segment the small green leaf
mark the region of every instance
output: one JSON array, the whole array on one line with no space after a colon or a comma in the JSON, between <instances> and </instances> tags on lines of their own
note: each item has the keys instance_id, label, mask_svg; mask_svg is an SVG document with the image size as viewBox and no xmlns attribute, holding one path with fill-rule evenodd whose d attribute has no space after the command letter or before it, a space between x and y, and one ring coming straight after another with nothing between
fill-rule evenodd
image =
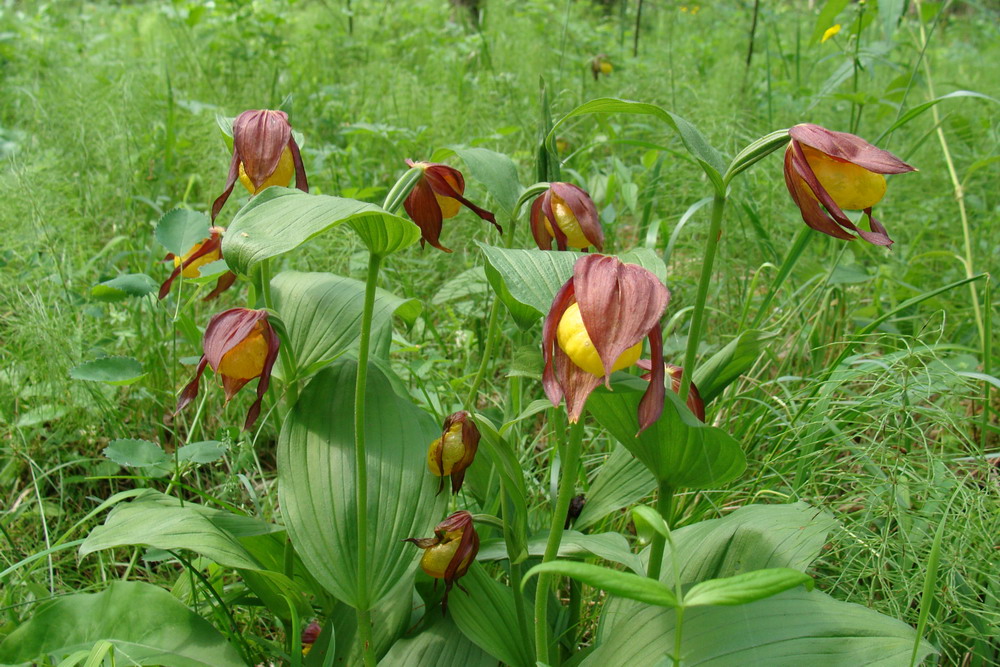
<instances>
[{"instance_id":1,"label":"small green leaf","mask_svg":"<svg viewBox=\"0 0 1000 667\"><path fill-rule=\"evenodd\" d=\"M677 607L678 601L674 593L662 583L643 576L615 570L587 563L555 560L532 567L525 575L524 579L543 573L552 573L570 577L615 595L652 605L668 607Z\"/></svg>"},{"instance_id":2,"label":"small green leaf","mask_svg":"<svg viewBox=\"0 0 1000 667\"><path fill-rule=\"evenodd\" d=\"M132 384L145 375L140 362L130 357L111 356L94 360L77 366L70 370L70 377L77 380L100 382L115 386Z\"/></svg>"},{"instance_id":3,"label":"small green leaf","mask_svg":"<svg viewBox=\"0 0 1000 667\"><path fill-rule=\"evenodd\" d=\"M196 442L180 447L177 451L177 456L178 460L198 464L207 464L218 460L222 458L228 449L226 445L219 441L212 440Z\"/></svg>"},{"instance_id":4,"label":"small green leaf","mask_svg":"<svg viewBox=\"0 0 1000 667\"><path fill-rule=\"evenodd\" d=\"M468 167L468 174L484 185L507 217L512 216L523 188L519 183L516 165L507 155L483 148L472 148L450 147Z\"/></svg>"},{"instance_id":5,"label":"small green leaf","mask_svg":"<svg viewBox=\"0 0 1000 667\"><path fill-rule=\"evenodd\" d=\"M91 294L96 300L107 302L114 302L123 300L130 297L140 297L157 291L159 286L151 277L145 274L122 274L92 287Z\"/></svg>"},{"instance_id":6,"label":"small green leaf","mask_svg":"<svg viewBox=\"0 0 1000 667\"><path fill-rule=\"evenodd\" d=\"M732 606L744 604L767 598L789 589L803 585L810 591L815 583L807 574L791 568L772 568L749 572L729 577L701 582L692 587L685 596L684 602L685 606Z\"/></svg>"},{"instance_id":7,"label":"small green leaf","mask_svg":"<svg viewBox=\"0 0 1000 667\"><path fill-rule=\"evenodd\" d=\"M209 237L211 223L209 217L201 213L187 209L175 209L168 212L160 219L155 232L156 239L168 252L181 257L186 253L197 243Z\"/></svg>"},{"instance_id":8,"label":"small green leaf","mask_svg":"<svg viewBox=\"0 0 1000 667\"><path fill-rule=\"evenodd\" d=\"M139 439L120 439L112 441L104 450L104 455L109 459L123 466L143 468L165 464L171 462L171 457L158 445L150 441Z\"/></svg>"},{"instance_id":9,"label":"small green leaf","mask_svg":"<svg viewBox=\"0 0 1000 667\"><path fill-rule=\"evenodd\" d=\"M670 536L670 530L663 518L655 509L645 505L640 505L632 508L633 521L635 525L637 533L643 541L648 542L651 540L654 534L658 534L666 538Z\"/></svg>"}]
</instances>

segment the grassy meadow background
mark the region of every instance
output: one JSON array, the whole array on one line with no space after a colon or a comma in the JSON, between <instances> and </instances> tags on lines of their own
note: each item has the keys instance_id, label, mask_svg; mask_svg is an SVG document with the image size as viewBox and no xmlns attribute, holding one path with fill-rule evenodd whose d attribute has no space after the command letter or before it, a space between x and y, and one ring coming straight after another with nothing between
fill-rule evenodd
<instances>
[{"instance_id":1,"label":"grassy meadow background","mask_svg":"<svg viewBox=\"0 0 1000 667\"><path fill-rule=\"evenodd\" d=\"M312 191L380 202L409 159L427 159L444 146L483 146L513 156L523 185L532 184L540 123L539 80L543 77L554 119L591 98L612 96L658 104L688 119L728 155L765 133L805 121L848 132L854 103L864 104L856 133L872 142L908 108L960 89L1000 98L1000 5L985 2L912 3L889 41L878 19L862 30L859 73L851 69L853 4L840 15L845 30L824 44L812 41L820 8L793 1L761 2L750 64L746 66L754 3L645 1L635 57L635 7L577 1L485 0L480 32L447 0L353 0L351 22L344 0L89 3L0 2L0 573L57 543L80 539L101 519L87 515L112 493L139 485L166 486L107 460L101 452L115 438L145 438L170 450L191 416L172 416L177 391L188 381L204 324L214 312L243 302L235 289L174 322L176 301L149 298L106 303L92 297L91 287L120 273L147 273L159 282L169 273L152 233L162 213L179 206L205 211L221 191L230 159L215 118L281 105L304 138L303 155ZM997 360L1000 296L975 281L986 337L981 339L969 286L948 291L887 321L831 377L822 374L851 332L904 301L966 276L1000 269L1000 117L996 101L956 96L879 142L921 171L890 179L888 194L875 210L896 242L892 249L814 238L763 322L771 337L765 357L715 404L713 418L741 441L751 467L735 488L689 494L685 515L695 521L752 502L808 501L840 520L815 573L820 589L915 624L932 540L944 526L927 636L942 650L941 664L1000 665L999 389L983 414ZM667 254L672 299L666 318L666 359L681 356L707 225L707 206L674 232L687 209L711 189L664 125L640 117L610 116L573 120L560 129L564 178L588 189L601 212L611 252L647 244ZM490 227L467 212L445 223L442 242L456 252L409 251L390 260L382 287L423 302L422 316L395 338L394 359L412 395L441 421L479 361L489 299L475 240L495 240ZM734 182L710 302L707 354L755 316L766 286L803 223L786 192L777 153ZM240 434L248 394L223 409L221 392L211 392L196 439L221 439L229 448L221 462L191 469L182 483L277 521L273 427ZM64 548L0 576L0 636L14 628L38 601L128 576L172 586L171 571L152 567L133 549L79 559ZM361 276L366 255L351 235L331 233L294 259L294 268ZM131 355L142 362L146 376L126 388L70 380L70 368L105 355ZM540 398L538 336L520 334L509 320L504 353L524 375L525 400ZM538 499L549 490L542 442L525 457ZM585 463L596 471L614 446L603 437L585 448ZM614 72L594 81L589 60L606 53ZM971 234L965 243L955 182L959 184ZM268 621L246 611L245 625L264 635ZM487 194L470 178L468 195L481 204ZM525 219L516 228L519 246L531 244ZM931 34L924 52L918 10ZM224 226L239 207L230 203L219 219Z\"/></svg>"}]
</instances>

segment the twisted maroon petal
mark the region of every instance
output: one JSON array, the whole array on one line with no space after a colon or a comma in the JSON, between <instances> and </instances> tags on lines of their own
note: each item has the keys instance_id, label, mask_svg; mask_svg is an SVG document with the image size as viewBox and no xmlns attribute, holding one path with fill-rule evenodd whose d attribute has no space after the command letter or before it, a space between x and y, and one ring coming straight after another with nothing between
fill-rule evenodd
<instances>
[{"instance_id":1,"label":"twisted maroon petal","mask_svg":"<svg viewBox=\"0 0 1000 667\"><path fill-rule=\"evenodd\" d=\"M543 372L543 387L546 395L554 406L558 406L562 400L564 394L562 385L556 375L553 356L562 352L558 345L556 333L559 323L564 313L575 300L574 279L570 278L555 295L552 305L543 322L542 341L542 348L544 365ZM564 361L568 360L563 353Z\"/></svg>"},{"instance_id":2,"label":"twisted maroon petal","mask_svg":"<svg viewBox=\"0 0 1000 667\"><path fill-rule=\"evenodd\" d=\"M789 134L793 140L812 147L828 155L855 164L877 174L897 174L915 171L914 167L904 162L890 152L878 148L857 136L849 133L832 131L814 124L799 124L789 129Z\"/></svg>"},{"instance_id":3,"label":"twisted maroon petal","mask_svg":"<svg viewBox=\"0 0 1000 667\"><path fill-rule=\"evenodd\" d=\"M532 203L530 215L530 225L532 234L539 249L544 250L551 250L552 244L552 236L545 227L545 217L542 211L543 201L548 195L548 190L544 193L536 197Z\"/></svg>"},{"instance_id":4,"label":"twisted maroon petal","mask_svg":"<svg viewBox=\"0 0 1000 667\"><path fill-rule=\"evenodd\" d=\"M424 177L435 193L455 199L475 213L481 218L491 223L502 234L502 227L497 223L493 213L474 204L464 197L464 178L460 171L446 165L432 164L426 168ZM445 178L444 174L449 174L457 180L458 188L453 187Z\"/></svg>"},{"instance_id":5,"label":"twisted maroon petal","mask_svg":"<svg viewBox=\"0 0 1000 667\"><path fill-rule=\"evenodd\" d=\"M213 223L231 194L238 177L240 158L238 151L234 148L234 150L226 180L223 193L214 201L211 212L211 220Z\"/></svg>"},{"instance_id":6,"label":"twisted maroon petal","mask_svg":"<svg viewBox=\"0 0 1000 667\"><path fill-rule=\"evenodd\" d=\"M561 182L551 183L551 191L565 202L577 220L585 237L599 252L603 251L604 235L596 208L591 198L584 190L573 184ZM554 230L557 225L553 222Z\"/></svg>"},{"instance_id":7,"label":"twisted maroon petal","mask_svg":"<svg viewBox=\"0 0 1000 667\"><path fill-rule=\"evenodd\" d=\"M260 413L262 401L268 387L273 367L278 355L280 342L277 335L265 319L264 324L265 334L268 344L268 351L258 383L256 391L257 398L248 411L244 425L243 430L249 430L255 423Z\"/></svg>"},{"instance_id":8,"label":"twisted maroon petal","mask_svg":"<svg viewBox=\"0 0 1000 667\"><path fill-rule=\"evenodd\" d=\"M784 173L786 185L793 200L798 207L804 221L811 228L834 237L846 240L854 240L854 236L841 229L834 221L822 208L817 199L809 194L809 187L800 175L793 164L795 142L793 141L786 150L784 158Z\"/></svg>"},{"instance_id":9,"label":"twisted maroon petal","mask_svg":"<svg viewBox=\"0 0 1000 667\"><path fill-rule=\"evenodd\" d=\"M404 202L404 208L409 216L421 230L421 244L429 243L434 247L446 252L452 252L452 250L442 245L438 239L442 230L443 215L433 190L423 177L417 183L411 191Z\"/></svg>"},{"instance_id":10,"label":"twisted maroon petal","mask_svg":"<svg viewBox=\"0 0 1000 667\"><path fill-rule=\"evenodd\" d=\"M662 336L659 321L649 332L648 338L651 350L651 367L649 376L649 385L640 401L637 412L639 427L636 438L662 415L665 396L665 369L662 350Z\"/></svg>"}]
</instances>

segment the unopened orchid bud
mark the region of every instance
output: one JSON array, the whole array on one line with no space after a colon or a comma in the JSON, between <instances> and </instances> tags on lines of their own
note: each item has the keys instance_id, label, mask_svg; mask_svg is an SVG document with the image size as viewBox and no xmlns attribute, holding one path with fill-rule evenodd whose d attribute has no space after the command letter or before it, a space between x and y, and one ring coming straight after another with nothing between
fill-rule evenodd
<instances>
[{"instance_id":1,"label":"unopened orchid bud","mask_svg":"<svg viewBox=\"0 0 1000 667\"><path fill-rule=\"evenodd\" d=\"M581 249L593 246L600 252L603 248L604 238L596 207L587 193L580 188L569 183L553 182L545 192L534 200L531 208L530 219L532 233L538 247L543 250L551 250L553 238L559 250L566 250L571 247Z\"/></svg>"},{"instance_id":2,"label":"unopened orchid bud","mask_svg":"<svg viewBox=\"0 0 1000 667\"><path fill-rule=\"evenodd\" d=\"M405 540L424 550L420 563L422 569L429 577L445 580L445 590L442 602L442 610L446 612L448 594L458 579L466 574L479 550L479 538L473 525L472 515L466 511L458 511L448 517L434 528L434 538L409 538Z\"/></svg>"},{"instance_id":3,"label":"unopened orchid bud","mask_svg":"<svg viewBox=\"0 0 1000 667\"><path fill-rule=\"evenodd\" d=\"M452 493L458 493L463 483L466 469L471 465L477 452L480 434L478 429L467 411L460 411L451 415L446 419L442 428L442 436L433 441L428 450L428 468L432 474L441 478L438 493L444 489L444 477L451 475Z\"/></svg>"}]
</instances>

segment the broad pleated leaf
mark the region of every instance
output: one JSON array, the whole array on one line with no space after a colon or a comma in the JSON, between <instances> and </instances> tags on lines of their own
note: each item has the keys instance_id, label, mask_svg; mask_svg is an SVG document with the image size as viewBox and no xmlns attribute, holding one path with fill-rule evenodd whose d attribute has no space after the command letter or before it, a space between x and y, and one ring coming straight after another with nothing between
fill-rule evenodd
<instances>
[{"instance_id":1,"label":"broad pleated leaf","mask_svg":"<svg viewBox=\"0 0 1000 667\"><path fill-rule=\"evenodd\" d=\"M313 576L336 597L356 607L367 603L359 598L357 573L358 552L353 415L357 363L343 358L318 373L306 387L284 423L278 446L279 497L292 542ZM410 537L430 537L434 526L444 517L445 493L435 498L437 480L426 470L426 451L430 442L440 435L440 427L427 414L394 393L388 380L374 364L368 367L366 402L366 442L368 478L368 606L385 596L399 580L410 575L418 565L418 550L401 540Z\"/></svg>"},{"instance_id":2,"label":"broad pleated leaf","mask_svg":"<svg viewBox=\"0 0 1000 667\"><path fill-rule=\"evenodd\" d=\"M510 250L479 243L488 264L486 273L491 285L522 329L530 327L550 309L555 294L572 275L575 262L584 255L575 252L545 251L534 249L516 249ZM663 283L666 279L666 269L661 259L652 250L641 248L617 256L622 262L636 264L653 272Z\"/></svg>"},{"instance_id":3,"label":"broad pleated leaf","mask_svg":"<svg viewBox=\"0 0 1000 667\"><path fill-rule=\"evenodd\" d=\"M388 254L412 244L419 238L419 229L411 222L383 210L376 205L350 199L304 193L296 189L270 187L257 196L238 213L223 238L223 254L232 271L249 276L260 262L293 250L310 239L334 227L347 223L357 232L370 251L377 254Z\"/></svg>"},{"instance_id":4,"label":"broad pleated leaf","mask_svg":"<svg viewBox=\"0 0 1000 667\"><path fill-rule=\"evenodd\" d=\"M773 336L757 330L748 330L740 334L699 366L696 370L693 378L701 397L706 403L711 401L757 361L762 347L762 343Z\"/></svg>"},{"instance_id":5,"label":"broad pleated leaf","mask_svg":"<svg viewBox=\"0 0 1000 667\"><path fill-rule=\"evenodd\" d=\"M0 645L0 664L21 664L52 654L60 657L77 651L88 650L101 640L113 643L119 664L168 665L175 667L244 667L245 663L237 652L211 624L164 590L147 583L115 581L104 592L64 596L38 607L30 619L11 633Z\"/></svg>"},{"instance_id":6,"label":"broad pleated leaf","mask_svg":"<svg viewBox=\"0 0 1000 667\"><path fill-rule=\"evenodd\" d=\"M621 564L638 573L643 573L644 570L637 556L633 554L625 537L619 533L584 534L573 530L566 530L562 536L557 554L559 558L600 558ZM482 561L502 560L507 558L507 548L502 540L492 540L482 544L477 560ZM544 554L548 533L534 535L527 543L527 553L533 557L540 557Z\"/></svg>"},{"instance_id":7,"label":"broad pleated leaf","mask_svg":"<svg viewBox=\"0 0 1000 667\"><path fill-rule=\"evenodd\" d=\"M359 338L365 291L364 282L327 273L283 271L271 280L273 304L288 332L287 342L302 373L306 374L348 351L356 348ZM397 314L411 324L422 309L418 301L403 299L380 289L376 293L373 315L373 331L379 331L391 326L393 314Z\"/></svg>"},{"instance_id":8,"label":"broad pleated leaf","mask_svg":"<svg viewBox=\"0 0 1000 667\"><path fill-rule=\"evenodd\" d=\"M766 665L770 667L800 667L804 665L890 667L909 664L909 656L918 637L909 625L861 606L838 601L823 593L793 590L745 605L737 606L694 607L686 610L683 621L681 663L688 666L741 667L748 665ZM603 634L596 649L580 664L587 667L604 667L608 665L657 665L674 650L675 610L645 605L629 607L627 617L616 623L614 632ZM921 641L917 658L922 659L935 651L931 645Z\"/></svg>"},{"instance_id":9,"label":"broad pleated leaf","mask_svg":"<svg viewBox=\"0 0 1000 667\"><path fill-rule=\"evenodd\" d=\"M573 526L580 531L597 523L609 514L633 504L651 495L656 488L656 480L643 463L638 460L625 448L619 444L615 448L605 462L601 465L586 497L586 502L580 515L576 520Z\"/></svg>"},{"instance_id":10,"label":"broad pleated leaf","mask_svg":"<svg viewBox=\"0 0 1000 667\"><path fill-rule=\"evenodd\" d=\"M746 460L738 442L724 431L700 422L671 390L666 392L662 416L639 436L635 436L639 429L637 408L648 383L638 378L619 373L615 377L611 392L601 388L590 396L586 406L598 422L605 428L658 478L665 481L675 488L707 488L721 485L738 477L746 467Z\"/></svg>"},{"instance_id":11,"label":"broad pleated leaf","mask_svg":"<svg viewBox=\"0 0 1000 667\"><path fill-rule=\"evenodd\" d=\"M496 667L497 660L467 639L450 617L443 616L428 628L411 638L400 639L392 647L386 656L379 661L379 667ZM437 610L428 610L432 614L438 614Z\"/></svg>"},{"instance_id":12,"label":"broad pleated leaf","mask_svg":"<svg viewBox=\"0 0 1000 667\"><path fill-rule=\"evenodd\" d=\"M467 575L459 581L469 593L456 589L449 596L449 613L466 637L495 658L512 667L535 667L534 646L525 644L518 630L511 589L490 577L483 567L474 562ZM525 608L531 610L531 601L526 599ZM533 636L533 630L528 628L528 636Z\"/></svg>"},{"instance_id":13,"label":"broad pleated leaf","mask_svg":"<svg viewBox=\"0 0 1000 667\"><path fill-rule=\"evenodd\" d=\"M592 114L607 114L618 113L653 116L665 122L678 134L689 154L696 160L720 194L724 194L725 190L722 181L722 175L726 169L725 162L720 154L705 138L696 127L682 117L653 104L613 98L599 98L578 106L557 122L549 133L549 137L554 136L559 126L569 119L578 116Z\"/></svg>"},{"instance_id":14,"label":"broad pleated leaf","mask_svg":"<svg viewBox=\"0 0 1000 667\"><path fill-rule=\"evenodd\" d=\"M593 564L556 560L534 566L525 574L525 578L544 573L551 573L567 576L614 595L648 604L671 607L677 605L677 598L673 591L662 583L637 574L624 572Z\"/></svg>"}]
</instances>

